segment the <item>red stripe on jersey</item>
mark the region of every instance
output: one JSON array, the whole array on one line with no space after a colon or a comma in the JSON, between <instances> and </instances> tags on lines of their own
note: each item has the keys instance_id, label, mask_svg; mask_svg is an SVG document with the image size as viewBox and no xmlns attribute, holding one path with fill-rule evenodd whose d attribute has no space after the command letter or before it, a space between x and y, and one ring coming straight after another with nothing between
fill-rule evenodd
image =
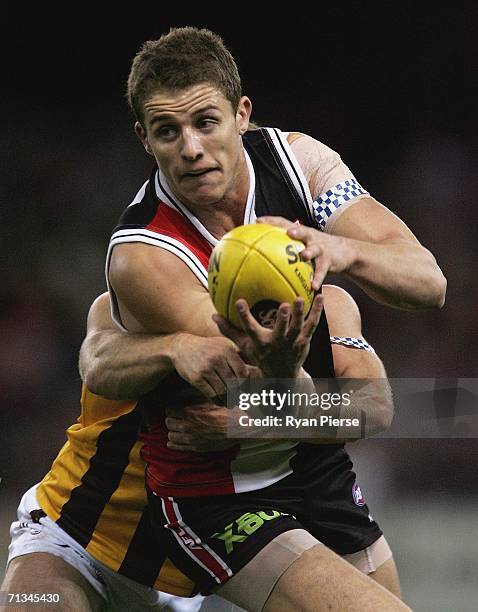
<instances>
[{"instance_id":1,"label":"red stripe on jersey","mask_svg":"<svg viewBox=\"0 0 478 612\"><path fill-rule=\"evenodd\" d=\"M191 222L186 217L163 202L159 201L157 211L151 222L147 225L145 229L167 235L179 241L189 248L207 270L210 255L213 247L199 232Z\"/></svg>"},{"instance_id":2,"label":"red stripe on jersey","mask_svg":"<svg viewBox=\"0 0 478 612\"><path fill-rule=\"evenodd\" d=\"M231 469L231 463L236 457L240 449L239 444L223 451L207 452L201 453L175 450L167 447L168 431L163 417L148 426L148 433L141 434L141 439L145 443L141 451L142 458L147 463L146 480L148 487L159 495L189 497L201 495L216 495L233 494L235 490Z\"/></svg>"},{"instance_id":3,"label":"red stripe on jersey","mask_svg":"<svg viewBox=\"0 0 478 612\"><path fill-rule=\"evenodd\" d=\"M144 445L140 454L147 464L146 481L149 488L160 495L188 497L202 495L221 495L234 493L235 489L231 469L231 462L239 452L239 444L222 452L198 453L171 450L167 447L168 435L163 412L159 411L153 414L148 414L148 432L141 435ZM200 233L196 227L182 214L159 200L156 214L145 229L174 238L195 255L207 270L210 255L213 247Z\"/></svg>"},{"instance_id":4,"label":"red stripe on jersey","mask_svg":"<svg viewBox=\"0 0 478 612\"><path fill-rule=\"evenodd\" d=\"M232 574L232 572L220 557L216 557L213 553L184 522L175 507L173 501L167 498L162 498L164 512L168 521L166 528L170 529L174 534L178 542L185 552L201 566L205 568L212 575L213 575L218 583L224 583Z\"/></svg>"}]
</instances>

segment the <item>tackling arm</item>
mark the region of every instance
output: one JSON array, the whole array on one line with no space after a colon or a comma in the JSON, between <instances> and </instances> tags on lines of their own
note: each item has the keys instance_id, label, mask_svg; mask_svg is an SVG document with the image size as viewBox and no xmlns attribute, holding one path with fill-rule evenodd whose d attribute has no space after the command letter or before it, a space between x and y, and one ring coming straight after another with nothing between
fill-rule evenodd
<instances>
[{"instance_id":1,"label":"tackling arm","mask_svg":"<svg viewBox=\"0 0 478 612\"><path fill-rule=\"evenodd\" d=\"M192 274L174 255L156 248L139 244L115 246L119 256L114 261L112 277L119 301L122 318L131 332L122 332L112 320L109 297L106 293L95 300L88 317L87 334L80 351L80 373L87 387L95 393L111 399L134 399L153 389L165 375L175 369L179 375L209 399L224 394L227 378L246 378L251 370L239 356L238 348L229 340L220 336L209 315L214 309L206 291L195 283ZM161 275L156 274L158 269L162 271Z\"/></svg>"}]
</instances>

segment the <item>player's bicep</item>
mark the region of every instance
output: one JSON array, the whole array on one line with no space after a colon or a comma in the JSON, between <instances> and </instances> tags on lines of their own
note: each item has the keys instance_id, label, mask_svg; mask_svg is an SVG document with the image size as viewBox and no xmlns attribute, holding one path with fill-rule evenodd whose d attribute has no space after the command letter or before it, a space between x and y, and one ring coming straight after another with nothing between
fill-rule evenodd
<instances>
[{"instance_id":1,"label":"player's bicep","mask_svg":"<svg viewBox=\"0 0 478 612\"><path fill-rule=\"evenodd\" d=\"M345 210L360 200L369 196L367 190L363 188L354 176L351 170L343 161L338 153L323 143L307 135L296 133L290 133L288 138L292 150L299 164L308 183L312 199L312 210L317 227L324 231L329 232L337 219L342 215Z\"/></svg>"},{"instance_id":2,"label":"player's bicep","mask_svg":"<svg viewBox=\"0 0 478 612\"><path fill-rule=\"evenodd\" d=\"M418 240L402 220L391 211L373 198L369 196L356 201L331 223L329 230L332 234L375 243L396 239L398 241L403 240L412 241L418 244Z\"/></svg>"},{"instance_id":3,"label":"player's bicep","mask_svg":"<svg viewBox=\"0 0 478 612\"><path fill-rule=\"evenodd\" d=\"M124 325L129 331L156 333L173 333L177 331L184 331L201 335L209 335L214 329L211 318L214 308L206 290L182 260L175 255L161 248L139 243L127 243L115 246L111 259L109 279L118 301L118 308Z\"/></svg>"}]
</instances>

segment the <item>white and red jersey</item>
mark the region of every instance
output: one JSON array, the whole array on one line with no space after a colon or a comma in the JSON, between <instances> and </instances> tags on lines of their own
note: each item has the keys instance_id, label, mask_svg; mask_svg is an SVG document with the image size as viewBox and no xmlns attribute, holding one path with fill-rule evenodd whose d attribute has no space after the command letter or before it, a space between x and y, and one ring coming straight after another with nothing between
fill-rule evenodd
<instances>
[{"instance_id":1,"label":"white and red jersey","mask_svg":"<svg viewBox=\"0 0 478 612\"><path fill-rule=\"evenodd\" d=\"M174 371L139 402L144 413L145 430L142 435L144 443L142 455L147 464L146 479L150 489L162 496L176 496L223 495L248 491L265 487L285 477L293 471L292 460L304 445L289 441L263 440L245 441L225 451L202 453L175 451L167 447L167 429L165 423L165 409L169 406L191 405L204 398ZM133 201L124 212L111 238L106 267L107 280L112 250L115 245L127 242L141 242L167 250L179 257L207 289L207 272L209 257L218 241L172 193L161 170L156 167L149 181L144 184ZM264 128L245 133L243 140L249 175L249 189L243 224L253 223L260 215L278 215L309 225L323 226L317 214L317 202L312 199L307 180L283 133L275 129ZM326 317L322 316L319 326L313 339L305 368L314 377L329 378L334 376L333 362ZM114 292L108 281L114 318L124 330ZM344 202L366 192L345 195ZM330 453L336 449L336 445L330 445Z\"/></svg>"}]
</instances>

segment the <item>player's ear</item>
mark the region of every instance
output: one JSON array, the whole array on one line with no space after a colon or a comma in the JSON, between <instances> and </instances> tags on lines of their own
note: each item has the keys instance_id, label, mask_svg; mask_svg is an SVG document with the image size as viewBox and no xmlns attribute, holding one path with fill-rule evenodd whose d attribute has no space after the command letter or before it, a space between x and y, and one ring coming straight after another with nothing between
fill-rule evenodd
<instances>
[{"instance_id":1,"label":"player's ear","mask_svg":"<svg viewBox=\"0 0 478 612\"><path fill-rule=\"evenodd\" d=\"M143 145L148 154L153 155L153 153L150 145L145 131L142 125L137 121L136 120L134 127L135 132L138 137Z\"/></svg>"},{"instance_id":2,"label":"player's ear","mask_svg":"<svg viewBox=\"0 0 478 612\"><path fill-rule=\"evenodd\" d=\"M244 134L247 131L252 110L252 103L250 99L246 96L242 96L240 100L236 114L236 123L238 131L240 135Z\"/></svg>"}]
</instances>

